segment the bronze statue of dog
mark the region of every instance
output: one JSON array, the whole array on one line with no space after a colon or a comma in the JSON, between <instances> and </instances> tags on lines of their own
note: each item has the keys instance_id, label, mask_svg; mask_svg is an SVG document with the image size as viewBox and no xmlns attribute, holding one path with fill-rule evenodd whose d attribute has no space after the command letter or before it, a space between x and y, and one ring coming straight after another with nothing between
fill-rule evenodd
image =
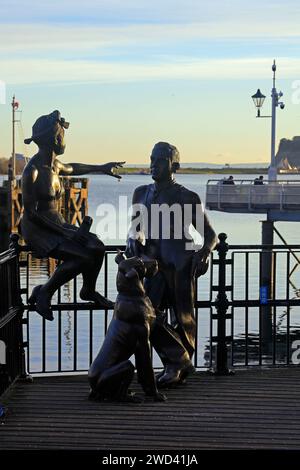
<instances>
[{"instance_id":1,"label":"bronze statue of dog","mask_svg":"<svg viewBox=\"0 0 300 470\"><path fill-rule=\"evenodd\" d=\"M120 251L115 259L118 265L117 284L118 293L115 305L113 318L110 324L103 344L97 356L91 365L88 376L91 389L90 398L98 400L119 401L141 401L127 390L132 382L135 368L129 359L134 354L138 380L146 396L151 397L156 401L165 401L166 397L157 390L152 364L150 343L149 338L151 329L155 319L155 313L151 301L145 294L143 283L144 277L151 277L157 273L157 261L144 257L134 257L126 259Z\"/></svg>"}]
</instances>

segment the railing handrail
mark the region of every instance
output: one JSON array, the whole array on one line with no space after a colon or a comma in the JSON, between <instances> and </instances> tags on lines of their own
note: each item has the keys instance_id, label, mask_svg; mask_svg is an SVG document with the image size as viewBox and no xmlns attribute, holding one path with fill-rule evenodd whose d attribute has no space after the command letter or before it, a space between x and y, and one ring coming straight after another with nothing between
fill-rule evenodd
<instances>
[{"instance_id":1,"label":"railing handrail","mask_svg":"<svg viewBox=\"0 0 300 470\"><path fill-rule=\"evenodd\" d=\"M228 250L253 250L257 251L266 250L281 250L285 251L294 250L300 250L300 245L296 244L287 245L277 244L244 244L240 245L239 244L235 245L228 245Z\"/></svg>"},{"instance_id":2,"label":"railing handrail","mask_svg":"<svg viewBox=\"0 0 300 470\"><path fill-rule=\"evenodd\" d=\"M300 179L296 180L270 180L272 181L267 180L267 179L263 181L263 184L255 185L254 185L255 179L250 179L246 178L248 179L234 179L234 184L221 184L220 186L229 189L227 188L232 188L235 186L239 186L243 184L243 183L247 183L251 184L251 186L259 186L260 188L269 186L270 185L273 187L277 185L280 186L292 184L300 186ZM206 186L210 185L217 186L218 184L223 182L226 178L222 179L219 178L215 179L208 179L206 185ZM215 183L217 184L212 184L210 183ZM241 184L236 184L236 183L240 183Z\"/></svg>"}]
</instances>

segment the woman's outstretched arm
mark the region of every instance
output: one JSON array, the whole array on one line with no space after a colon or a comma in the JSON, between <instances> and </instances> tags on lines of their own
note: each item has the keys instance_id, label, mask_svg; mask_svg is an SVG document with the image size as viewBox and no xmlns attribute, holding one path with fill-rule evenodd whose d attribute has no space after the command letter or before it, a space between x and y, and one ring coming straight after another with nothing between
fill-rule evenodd
<instances>
[{"instance_id":1,"label":"woman's outstretched arm","mask_svg":"<svg viewBox=\"0 0 300 470\"><path fill-rule=\"evenodd\" d=\"M65 164L56 159L55 163L60 175L64 176L71 175L77 176L91 173L96 172L100 172L107 175L112 176L116 178L121 179L120 175L114 173L113 171L123 167L126 162L112 162L106 163L102 165L97 165L78 163L69 163Z\"/></svg>"}]
</instances>

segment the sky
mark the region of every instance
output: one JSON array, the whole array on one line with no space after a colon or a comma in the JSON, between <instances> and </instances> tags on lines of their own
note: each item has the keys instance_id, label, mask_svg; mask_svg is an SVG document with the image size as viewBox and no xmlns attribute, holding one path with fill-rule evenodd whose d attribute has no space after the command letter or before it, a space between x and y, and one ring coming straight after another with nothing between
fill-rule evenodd
<instances>
[{"instance_id":1,"label":"sky","mask_svg":"<svg viewBox=\"0 0 300 470\"><path fill-rule=\"evenodd\" d=\"M99 162L124 160L128 163L147 163L153 145L159 141L168 141L179 148L182 162L240 163L270 162L270 119L257 119L251 96L259 87L266 97L262 114L270 114L272 78L271 66L275 58L277 63L277 86L284 94L285 109L277 113L277 141L299 135L300 109L300 3L296 0L141 0L54 0L50 1L30 0L0 0L0 101L5 88L6 103L0 104L0 158L11 154L11 98L14 93L22 109L21 123L17 124L17 151L32 156L37 149L34 143L26 147L22 142L25 137L30 137L32 124L40 116L58 109L71 124L66 133L66 150L63 161Z\"/></svg>"}]
</instances>

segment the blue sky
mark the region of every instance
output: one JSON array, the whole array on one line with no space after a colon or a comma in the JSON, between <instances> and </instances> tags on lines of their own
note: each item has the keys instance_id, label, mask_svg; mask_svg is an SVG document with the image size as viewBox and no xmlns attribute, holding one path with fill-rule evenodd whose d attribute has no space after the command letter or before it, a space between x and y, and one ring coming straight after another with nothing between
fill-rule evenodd
<instances>
[{"instance_id":1,"label":"blue sky","mask_svg":"<svg viewBox=\"0 0 300 470\"><path fill-rule=\"evenodd\" d=\"M300 4L293 0L258 1L230 0L151 0L91 0L14 1L0 0L0 79L6 83L7 103L0 105L0 157L10 155L10 99L14 92L21 103L24 134L30 137L32 122L41 115L58 108L71 123L67 136L67 146L65 161L97 161L125 159L129 163L145 163L154 143L160 140L167 140L179 147L182 161L210 161L215 163L260 162L269 161L270 145L270 120L256 120L254 107L250 97L259 86L267 97L264 111L269 114L272 60L276 57L278 66L278 88L283 90L286 109L278 114L277 138L299 135L300 104L293 103L293 83L300 78ZM30 156L36 149L33 143L27 150ZM21 153L24 148L19 137L18 149Z\"/></svg>"}]
</instances>

